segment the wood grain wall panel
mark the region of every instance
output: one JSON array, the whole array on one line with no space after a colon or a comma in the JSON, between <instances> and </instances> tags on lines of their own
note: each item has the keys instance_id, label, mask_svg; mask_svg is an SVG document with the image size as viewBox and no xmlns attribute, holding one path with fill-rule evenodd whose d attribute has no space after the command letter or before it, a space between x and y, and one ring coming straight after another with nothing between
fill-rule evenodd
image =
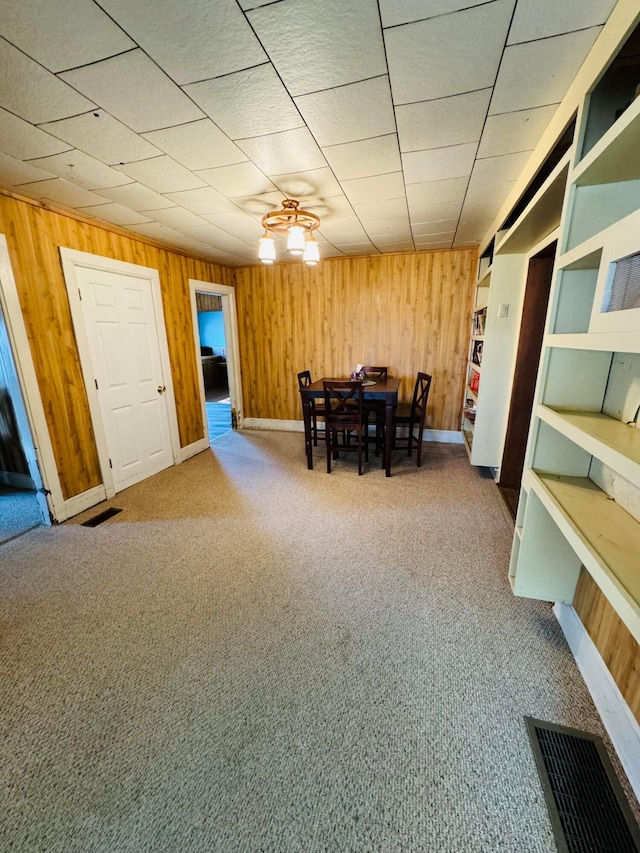
<instances>
[{"instance_id":1,"label":"wood grain wall panel","mask_svg":"<svg viewBox=\"0 0 640 853\"><path fill-rule=\"evenodd\" d=\"M188 284L190 278L233 286L233 271L217 265L189 258L113 231L6 195L0 195L0 230L6 237L64 497L69 498L100 484L101 478L87 398L82 375L58 248L64 247L153 268L159 271L170 359L174 383L181 447L187 446L204 436L199 391Z\"/></svg>"},{"instance_id":2,"label":"wood grain wall panel","mask_svg":"<svg viewBox=\"0 0 640 853\"><path fill-rule=\"evenodd\" d=\"M573 605L584 626L599 652L635 718L640 724L640 646L617 615L589 573L583 567L576 590Z\"/></svg>"},{"instance_id":3,"label":"wood grain wall panel","mask_svg":"<svg viewBox=\"0 0 640 853\"><path fill-rule=\"evenodd\" d=\"M410 400L417 370L425 370L433 375L427 418L429 428L459 431L476 257L476 249L391 255L352 259L327 259L313 269L297 263L235 270L246 417L276 419L301 419L296 373L308 368L314 378L347 376L357 364L388 364L391 375L401 378L401 399Z\"/></svg>"}]
</instances>

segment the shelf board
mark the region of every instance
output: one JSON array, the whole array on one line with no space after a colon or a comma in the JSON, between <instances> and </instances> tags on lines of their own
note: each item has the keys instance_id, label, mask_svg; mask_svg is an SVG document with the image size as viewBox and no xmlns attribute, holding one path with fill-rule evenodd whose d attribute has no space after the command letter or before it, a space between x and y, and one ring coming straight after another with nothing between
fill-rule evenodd
<instances>
[{"instance_id":1,"label":"shelf board","mask_svg":"<svg viewBox=\"0 0 640 853\"><path fill-rule=\"evenodd\" d=\"M640 552L640 524L589 479L534 473L534 488L578 557L600 587L614 609L636 639L640 642L640 572L638 568L638 556Z\"/></svg>"},{"instance_id":2,"label":"shelf board","mask_svg":"<svg viewBox=\"0 0 640 853\"><path fill-rule=\"evenodd\" d=\"M471 396L477 403L478 396L476 391L475 393L472 389L467 386L465 390L466 391L466 395Z\"/></svg>"},{"instance_id":3,"label":"shelf board","mask_svg":"<svg viewBox=\"0 0 640 853\"><path fill-rule=\"evenodd\" d=\"M495 254L526 252L554 230L560 223L563 202L569 168L570 152L567 152L552 171L528 205L495 248Z\"/></svg>"},{"instance_id":4,"label":"shelf board","mask_svg":"<svg viewBox=\"0 0 640 853\"><path fill-rule=\"evenodd\" d=\"M489 286L492 269L492 266L490 265L481 273L477 279L476 283L476 287L484 287Z\"/></svg>"},{"instance_id":5,"label":"shelf board","mask_svg":"<svg viewBox=\"0 0 640 853\"><path fill-rule=\"evenodd\" d=\"M573 349L617 352L640 353L640 332L614 332L610 333L583 333L547 334L544 340L544 345L550 347Z\"/></svg>"},{"instance_id":6,"label":"shelf board","mask_svg":"<svg viewBox=\"0 0 640 853\"><path fill-rule=\"evenodd\" d=\"M606 464L631 482L640 487L640 429L627 425L600 412L589 412L554 409L540 404L537 408L538 417Z\"/></svg>"},{"instance_id":7,"label":"shelf board","mask_svg":"<svg viewBox=\"0 0 640 853\"><path fill-rule=\"evenodd\" d=\"M468 366L472 368L481 375L482 370L481 365L478 364L470 360L468 362Z\"/></svg>"},{"instance_id":8,"label":"shelf board","mask_svg":"<svg viewBox=\"0 0 640 853\"><path fill-rule=\"evenodd\" d=\"M474 340L480 341L484 341L485 340L485 336L484 334L482 335L472 335L471 339Z\"/></svg>"},{"instance_id":9,"label":"shelf board","mask_svg":"<svg viewBox=\"0 0 640 853\"><path fill-rule=\"evenodd\" d=\"M473 442L473 433L471 430L463 428L462 432L464 441L465 448L470 459L471 455Z\"/></svg>"},{"instance_id":10,"label":"shelf board","mask_svg":"<svg viewBox=\"0 0 640 853\"><path fill-rule=\"evenodd\" d=\"M586 186L640 179L640 159L637 154L640 147L640 97L637 97L614 124L601 138L575 168L572 179L576 186Z\"/></svg>"}]
</instances>

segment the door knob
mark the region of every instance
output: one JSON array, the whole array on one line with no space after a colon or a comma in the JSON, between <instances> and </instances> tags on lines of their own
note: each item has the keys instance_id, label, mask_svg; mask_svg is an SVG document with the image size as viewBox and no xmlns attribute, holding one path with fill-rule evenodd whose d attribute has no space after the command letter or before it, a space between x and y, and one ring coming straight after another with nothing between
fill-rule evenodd
<instances>
[{"instance_id":1,"label":"door knob","mask_svg":"<svg viewBox=\"0 0 640 853\"><path fill-rule=\"evenodd\" d=\"M163 393L166 391L166 386L162 385L159 385L157 388L158 393L162 394Z\"/></svg>"}]
</instances>

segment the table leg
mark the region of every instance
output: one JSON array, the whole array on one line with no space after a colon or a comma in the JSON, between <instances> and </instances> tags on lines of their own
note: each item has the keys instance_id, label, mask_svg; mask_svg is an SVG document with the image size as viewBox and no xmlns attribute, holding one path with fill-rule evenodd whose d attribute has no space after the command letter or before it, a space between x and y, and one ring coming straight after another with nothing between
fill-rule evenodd
<instances>
[{"instance_id":1,"label":"table leg","mask_svg":"<svg viewBox=\"0 0 640 853\"><path fill-rule=\"evenodd\" d=\"M311 405L310 398L303 398L302 402L303 410L303 415L305 442L305 451L307 459L307 466L309 470L313 470L313 447L311 423Z\"/></svg>"},{"instance_id":2,"label":"table leg","mask_svg":"<svg viewBox=\"0 0 640 853\"><path fill-rule=\"evenodd\" d=\"M384 461L386 472L386 477L391 477L391 462L394 434L394 412L395 406L392 401L387 399L385 409L385 433L384 456Z\"/></svg>"}]
</instances>

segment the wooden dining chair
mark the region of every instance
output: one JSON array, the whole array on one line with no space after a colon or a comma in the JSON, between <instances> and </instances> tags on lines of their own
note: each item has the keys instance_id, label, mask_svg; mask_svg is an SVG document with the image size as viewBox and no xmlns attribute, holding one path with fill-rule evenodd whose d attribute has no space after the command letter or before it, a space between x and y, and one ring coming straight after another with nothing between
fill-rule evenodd
<instances>
[{"instance_id":1,"label":"wooden dining chair","mask_svg":"<svg viewBox=\"0 0 640 853\"><path fill-rule=\"evenodd\" d=\"M375 425L375 454L377 457L384 447L385 413L385 402L382 400L367 400L364 404L364 409L367 416L368 424L371 420ZM363 366L360 371L365 374L365 378L376 381L381 380L386 380L388 377L388 366Z\"/></svg>"},{"instance_id":2,"label":"wooden dining chair","mask_svg":"<svg viewBox=\"0 0 640 853\"><path fill-rule=\"evenodd\" d=\"M368 445L366 439L367 422L363 404L364 395L362 381L325 380L323 384L324 390L324 409L327 456L327 473L331 473L332 458L338 458L340 452L350 451L358 453L358 474L362 475L362 463L363 447L366 462L368 459ZM355 442L351 441L355 436Z\"/></svg>"},{"instance_id":3,"label":"wooden dining chair","mask_svg":"<svg viewBox=\"0 0 640 853\"><path fill-rule=\"evenodd\" d=\"M319 434L324 435L324 430L318 430L318 418L324 419L324 413L325 407L324 402L311 398L310 403L311 427L311 436L315 447L318 445L318 438ZM300 390L312 384L310 371L306 370L297 374L299 389Z\"/></svg>"},{"instance_id":4,"label":"wooden dining chair","mask_svg":"<svg viewBox=\"0 0 640 853\"><path fill-rule=\"evenodd\" d=\"M422 372L418 372L410 408L400 405L396 411L395 420L394 447L407 448L408 456L412 455L413 445L417 445L417 467L421 467L422 459L422 453L423 433L425 424L428 396L432 379L431 375ZM398 436L398 427L409 430L407 436Z\"/></svg>"}]
</instances>

